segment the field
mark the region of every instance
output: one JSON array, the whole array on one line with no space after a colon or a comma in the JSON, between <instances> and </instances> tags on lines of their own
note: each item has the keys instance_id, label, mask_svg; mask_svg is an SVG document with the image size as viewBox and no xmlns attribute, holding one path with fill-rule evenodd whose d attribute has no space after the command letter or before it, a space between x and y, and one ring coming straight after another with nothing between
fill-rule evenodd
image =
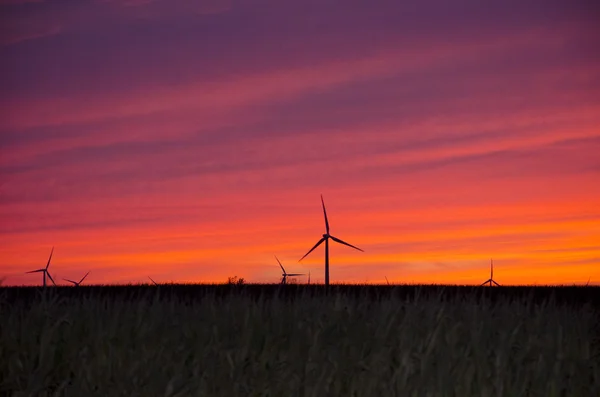
<instances>
[{"instance_id":1,"label":"field","mask_svg":"<svg viewBox=\"0 0 600 397\"><path fill-rule=\"evenodd\" d=\"M165 285L155 286L24 288L0 288L0 396L410 396L600 396L600 362L599 329L600 287L512 287L490 288L427 286L333 286L328 292L321 286L222 285L218 286Z\"/></svg>"}]
</instances>

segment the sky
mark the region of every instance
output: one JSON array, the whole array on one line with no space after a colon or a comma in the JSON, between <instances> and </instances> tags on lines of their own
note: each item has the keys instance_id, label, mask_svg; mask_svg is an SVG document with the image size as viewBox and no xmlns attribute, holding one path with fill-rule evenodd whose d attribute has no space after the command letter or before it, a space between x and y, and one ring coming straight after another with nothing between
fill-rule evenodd
<instances>
[{"instance_id":1,"label":"sky","mask_svg":"<svg viewBox=\"0 0 600 397\"><path fill-rule=\"evenodd\" d=\"M0 277L6 285L40 285L41 275L24 273L44 266L53 247L51 273L59 285L90 272L86 282L93 284L147 283L149 276L158 282L224 282L233 275L250 282L277 283L282 275L273 255L277 255L289 272L310 273L312 283L324 282L323 247L298 261L318 240L325 230L320 198L323 194L331 226L331 234L363 249L364 253L336 244L331 246L331 281L342 283L424 283L479 284L489 278L490 258L495 264L494 279L501 284L600 284L600 28L600 7L591 1L475 0L364 1L352 0L106 0L86 1L0 0Z\"/></svg>"}]
</instances>

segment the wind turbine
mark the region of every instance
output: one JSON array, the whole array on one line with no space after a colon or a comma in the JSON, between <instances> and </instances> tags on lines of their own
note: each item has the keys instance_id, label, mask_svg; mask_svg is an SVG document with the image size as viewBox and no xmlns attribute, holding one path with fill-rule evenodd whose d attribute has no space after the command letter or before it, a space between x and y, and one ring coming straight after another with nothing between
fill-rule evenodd
<instances>
[{"instance_id":1,"label":"wind turbine","mask_svg":"<svg viewBox=\"0 0 600 397\"><path fill-rule=\"evenodd\" d=\"M68 279L62 279L71 283L76 287L78 287L85 279L89 274L89 271L79 282Z\"/></svg>"},{"instance_id":2,"label":"wind turbine","mask_svg":"<svg viewBox=\"0 0 600 397\"><path fill-rule=\"evenodd\" d=\"M324 214L326 232L310 251L303 256L299 261L301 261L320 245L325 241L325 286L328 287L329 285L329 238L336 242L350 247L360 251L365 252L363 250L357 247L343 241L331 235L330 236L330 231L329 224L325 207L323 196L321 195L322 206Z\"/></svg>"},{"instance_id":3,"label":"wind turbine","mask_svg":"<svg viewBox=\"0 0 600 397\"><path fill-rule=\"evenodd\" d=\"M53 279L48 270L51 260L53 252L54 247L52 247L51 253L48 260L46 267L40 269L27 272L26 273L26 274L33 273L42 272L43 274L43 287L46 287L46 276L48 276L52 282L55 287L56 285Z\"/></svg>"},{"instance_id":4,"label":"wind turbine","mask_svg":"<svg viewBox=\"0 0 600 397\"><path fill-rule=\"evenodd\" d=\"M158 282L157 284L149 275L148 277L152 282L155 286L158 286Z\"/></svg>"},{"instance_id":5,"label":"wind turbine","mask_svg":"<svg viewBox=\"0 0 600 397\"><path fill-rule=\"evenodd\" d=\"M279 259L275 256L275 258L279 264L283 272L282 275L281 285L286 285L287 283L287 277L290 276L296 276L305 275L303 274L289 274L287 273Z\"/></svg>"},{"instance_id":6,"label":"wind turbine","mask_svg":"<svg viewBox=\"0 0 600 397\"><path fill-rule=\"evenodd\" d=\"M480 285L483 286L489 284L490 287L492 287L492 283L493 284L497 286L500 286L497 282L493 280L493 259L491 259L490 272L490 278Z\"/></svg>"}]
</instances>

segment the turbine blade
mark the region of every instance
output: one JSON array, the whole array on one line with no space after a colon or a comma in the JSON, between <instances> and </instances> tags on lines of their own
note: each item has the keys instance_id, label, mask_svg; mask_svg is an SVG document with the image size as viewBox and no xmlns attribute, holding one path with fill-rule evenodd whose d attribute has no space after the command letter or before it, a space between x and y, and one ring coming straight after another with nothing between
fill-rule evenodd
<instances>
[{"instance_id":1,"label":"turbine blade","mask_svg":"<svg viewBox=\"0 0 600 397\"><path fill-rule=\"evenodd\" d=\"M37 270L25 272L26 274L30 273L43 272L47 269L39 269Z\"/></svg>"},{"instance_id":2,"label":"turbine blade","mask_svg":"<svg viewBox=\"0 0 600 397\"><path fill-rule=\"evenodd\" d=\"M323 237L317 242L313 248L306 253L299 261L299 262L301 261L307 256L315 249L321 244L325 241L325 237Z\"/></svg>"},{"instance_id":3,"label":"turbine blade","mask_svg":"<svg viewBox=\"0 0 600 397\"><path fill-rule=\"evenodd\" d=\"M148 277L155 285L159 285L149 276Z\"/></svg>"},{"instance_id":4,"label":"turbine blade","mask_svg":"<svg viewBox=\"0 0 600 397\"><path fill-rule=\"evenodd\" d=\"M48 271L44 272L46 273L52 282L55 287L56 285L56 284L52 277Z\"/></svg>"},{"instance_id":5,"label":"turbine blade","mask_svg":"<svg viewBox=\"0 0 600 397\"><path fill-rule=\"evenodd\" d=\"M490 283L491 280L489 279L487 280L480 285L481 286L483 286Z\"/></svg>"},{"instance_id":6,"label":"turbine blade","mask_svg":"<svg viewBox=\"0 0 600 397\"><path fill-rule=\"evenodd\" d=\"M89 272L87 272L85 276L78 282L81 283L82 283L89 274Z\"/></svg>"},{"instance_id":7,"label":"turbine blade","mask_svg":"<svg viewBox=\"0 0 600 397\"><path fill-rule=\"evenodd\" d=\"M498 283L493 280L490 281L497 286L500 286Z\"/></svg>"},{"instance_id":8,"label":"turbine blade","mask_svg":"<svg viewBox=\"0 0 600 397\"><path fill-rule=\"evenodd\" d=\"M490 279L493 279L493 259L491 259L491 269L490 267L491 271L491 274Z\"/></svg>"},{"instance_id":9,"label":"turbine blade","mask_svg":"<svg viewBox=\"0 0 600 397\"><path fill-rule=\"evenodd\" d=\"M384 276L386 280L388 286L389 284L390 286L389 279L388 281L387 276Z\"/></svg>"},{"instance_id":10,"label":"turbine blade","mask_svg":"<svg viewBox=\"0 0 600 397\"><path fill-rule=\"evenodd\" d=\"M47 265L45 269L47 270L49 267L50 263L53 253L53 251L54 247L52 247L51 253L48 260Z\"/></svg>"},{"instance_id":11,"label":"turbine blade","mask_svg":"<svg viewBox=\"0 0 600 397\"><path fill-rule=\"evenodd\" d=\"M63 280L67 281L74 284L78 284L78 283L72 280L66 279L63 278Z\"/></svg>"},{"instance_id":12,"label":"turbine blade","mask_svg":"<svg viewBox=\"0 0 600 397\"><path fill-rule=\"evenodd\" d=\"M339 243L353 248L358 250L362 252L364 252L363 250L355 246L345 242L340 239L337 238L333 236L330 236L332 240L333 240Z\"/></svg>"},{"instance_id":13,"label":"turbine blade","mask_svg":"<svg viewBox=\"0 0 600 397\"><path fill-rule=\"evenodd\" d=\"M282 264L278 258L277 257L276 255L275 258L279 264L284 274L286 273L286 272Z\"/></svg>"},{"instance_id":14,"label":"turbine blade","mask_svg":"<svg viewBox=\"0 0 600 397\"><path fill-rule=\"evenodd\" d=\"M328 219L325 207L324 200L322 195L321 193L321 198L324 215L325 222L326 228L326 233L329 234L329 229L330 231Z\"/></svg>"},{"instance_id":15,"label":"turbine blade","mask_svg":"<svg viewBox=\"0 0 600 397\"><path fill-rule=\"evenodd\" d=\"M297 276L304 275L306 274L287 274L287 276Z\"/></svg>"}]
</instances>

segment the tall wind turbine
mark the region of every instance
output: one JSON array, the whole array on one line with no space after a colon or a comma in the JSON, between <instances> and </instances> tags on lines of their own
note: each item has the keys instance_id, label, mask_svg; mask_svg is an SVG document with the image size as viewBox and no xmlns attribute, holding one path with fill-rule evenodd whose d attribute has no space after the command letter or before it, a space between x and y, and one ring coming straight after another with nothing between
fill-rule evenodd
<instances>
[{"instance_id":1,"label":"tall wind turbine","mask_svg":"<svg viewBox=\"0 0 600 397\"><path fill-rule=\"evenodd\" d=\"M480 285L483 286L487 284L488 284L491 288L493 284L497 286L500 286L497 282L493 280L493 259L491 259L490 272L490 278Z\"/></svg>"},{"instance_id":2,"label":"tall wind turbine","mask_svg":"<svg viewBox=\"0 0 600 397\"><path fill-rule=\"evenodd\" d=\"M46 276L48 276L52 282L55 287L56 285L53 279L48 270L51 260L53 252L54 247L52 247L51 253L48 260L46 267L40 269L27 272L26 273L26 274L33 273L42 272L43 274L43 287L46 287Z\"/></svg>"},{"instance_id":3,"label":"tall wind turbine","mask_svg":"<svg viewBox=\"0 0 600 397\"><path fill-rule=\"evenodd\" d=\"M85 274L85 275L79 282L68 279L62 279L66 281L67 281L71 283L76 287L78 287L85 279L89 274L89 272Z\"/></svg>"},{"instance_id":4,"label":"tall wind turbine","mask_svg":"<svg viewBox=\"0 0 600 397\"><path fill-rule=\"evenodd\" d=\"M279 259L275 256L275 258L279 264L283 272L282 275L281 285L286 285L287 283L287 277L290 276L296 276L305 275L303 274L291 274L287 273Z\"/></svg>"},{"instance_id":5,"label":"tall wind turbine","mask_svg":"<svg viewBox=\"0 0 600 397\"><path fill-rule=\"evenodd\" d=\"M310 251L303 256L299 261L303 259L307 256L320 245L325 241L325 286L328 287L329 285L329 239L341 244L345 245L360 251L364 252L363 250L357 247L345 242L340 239L330 235L330 231L328 219L324 202L322 194L321 196L322 206L324 214L326 232Z\"/></svg>"}]
</instances>

